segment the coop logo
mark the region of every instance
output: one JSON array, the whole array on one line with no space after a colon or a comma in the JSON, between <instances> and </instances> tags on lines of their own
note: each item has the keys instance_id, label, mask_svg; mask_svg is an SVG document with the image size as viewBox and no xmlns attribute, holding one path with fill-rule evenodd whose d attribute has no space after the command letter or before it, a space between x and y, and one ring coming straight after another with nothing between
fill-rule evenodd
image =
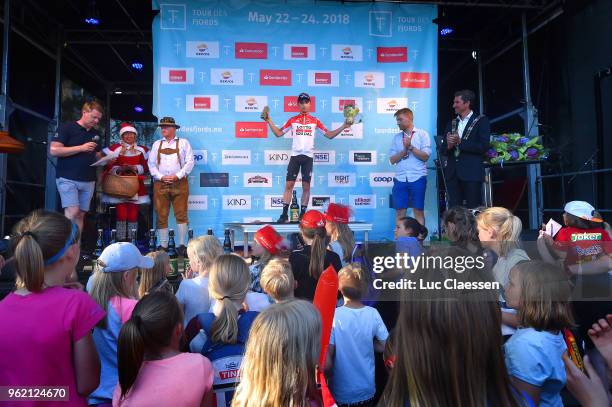
<instances>
[{"instance_id":1,"label":"coop logo","mask_svg":"<svg viewBox=\"0 0 612 407\"><path fill-rule=\"evenodd\" d=\"M206 165L207 163L207 150L193 150L194 160L194 164L197 165Z\"/></svg>"},{"instance_id":2,"label":"coop logo","mask_svg":"<svg viewBox=\"0 0 612 407\"><path fill-rule=\"evenodd\" d=\"M363 139L363 123L356 123L345 129L334 139ZM341 122L332 122L332 128L336 128L340 127L343 123Z\"/></svg>"},{"instance_id":3,"label":"coop logo","mask_svg":"<svg viewBox=\"0 0 612 407\"><path fill-rule=\"evenodd\" d=\"M207 210L208 208L208 196L206 195L190 195L188 198L188 209L191 210Z\"/></svg>"},{"instance_id":4,"label":"coop logo","mask_svg":"<svg viewBox=\"0 0 612 407\"><path fill-rule=\"evenodd\" d=\"M393 114L399 110L399 109L407 107L408 103L408 98L377 98L377 113L382 114Z\"/></svg>"},{"instance_id":5,"label":"coop logo","mask_svg":"<svg viewBox=\"0 0 612 407\"><path fill-rule=\"evenodd\" d=\"M264 206L265 210L275 210L283 207L284 204L282 195L265 195L264 198L265 201Z\"/></svg>"},{"instance_id":6,"label":"coop logo","mask_svg":"<svg viewBox=\"0 0 612 407\"><path fill-rule=\"evenodd\" d=\"M376 209L376 195L349 195L349 200L350 204L353 208L360 209Z\"/></svg>"},{"instance_id":7,"label":"coop logo","mask_svg":"<svg viewBox=\"0 0 612 407\"><path fill-rule=\"evenodd\" d=\"M407 62L408 54L407 47L377 47L377 63L384 63Z\"/></svg>"},{"instance_id":8,"label":"coop logo","mask_svg":"<svg viewBox=\"0 0 612 407\"><path fill-rule=\"evenodd\" d=\"M320 165L335 165L335 150L329 150L327 151L315 151L313 154L314 163Z\"/></svg>"},{"instance_id":9,"label":"coop logo","mask_svg":"<svg viewBox=\"0 0 612 407\"><path fill-rule=\"evenodd\" d=\"M403 88L430 88L430 73L406 72L400 72L400 86Z\"/></svg>"},{"instance_id":10,"label":"coop logo","mask_svg":"<svg viewBox=\"0 0 612 407\"><path fill-rule=\"evenodd\" d=\"M267 138L267 123L263 122L235 122L235 138Z\"/></svg>"},{"instance_id":11,"label":"coop logo","mask_svg":"<svg viewBox=\"0 0 612 407\"><path fill-rule=\"evenodd\" d=\"M299 105L298 105L296 96L284 96L284 112L300 112ZM311 95L310 98L310 112L316 112L316 97Z\"/></svg>"},{"instance_id":12,"label":"coop logo","mask_svg":"<svg viewBox=\"0 0 612 407\"><path fill-rule=\"evenodd\" d=\"M229 187L229 173L200 173L200 187Z\"/></svg>"},{"instance_id":13,"label":"coop logo","mask_svg":"<svg viewBox=\"0 0 612 407\"><path fill-rule=\"evenodd\" d=\"M222 165L251 165L251 150L222 150Z\"/></svg>"},{"instance_id":14,"label":"coop logo","mask_svg":"<svg viewBox=\"0 0 612 407\"><path fill-rule=\"evenodd\" d=\"M175 68L161 67L161 84L194 84L194 68Z\"/></svg>"},{"instance_id":15,"label":"coop logo","mask_svg":"<svg viewBox=\"0 0 612 407\"><path fill-rule=\"evenodd\" d=\"M377 89L385 87L385 76L383 72L374 72L356 71L354 77L354 86L360 88L368 88Z\"/></svg>"},{"instance_id":16,"label":"coop logo","mask_svg":"<svg viewBox=\"0 0 612 407\"><path fill-rule=\"evenodd\" d=\"M361 62L363 59L363 47L360 45L334 44L332 44L331 49L331 57L332 61L340 61Z\"/></svg>"},{"instance_id":17,"label":"coop logo","mask_svg":"<svg viewBox=\"0 0 612 407\"><path fill-rule=\"evenodd\" d=\"M240 42L236 42L235 45L235 59L268 59L268 47L267 43L258 43Z\"/></svg>"},{"instance_id":18,"label":"coop logo","mask_svg":"<svg viewBox=\"0 0 612 407\"><path fill-rule=\"evenodd\" d=\"M262 69L260 72L260 86L291 86L292 83L291 70L271 70Z\"/></svg>"},{"instance_id":19,"label":"coop logo","mask_svg":"<svg viewBox=\"0 0 612 407\"><path fill-rule=\"evenodd\" d=\"M328 173L328 187L354 187L356 184L356 173Z\"/></svg>"},{"instance_id":20,"label":"coop logo","mask_svg":"<svg viewBox=\"0 0 612 407\"><path fill-rule=\"evenodd\" d=\"M308 86L317 87L339 87L339 71L321 71L307 70L308 80Z\"/></svg>"},{"instance_id":21,"label":"coop logo","mask_svg":"<svg viewBox=\"0 0 612 407\"><path fill-rule=\"evenodd\" d=\"M263 110L264 106L268 105L268 100L267 96L250 96L237 95L235 98L235 112L260 112Z\"/></svg>"},{"instance_id":22,"label":"coop logo","mask_svg":"<svg viewBox=\"0 0 612 407\"><path fill-rule=\"evenodd\" d=\"M272 187L272 173L244 173L243 178L244 176L244 187L252 187L256 188L261 187Z\"/></svg>"},{"instance_id":23,"label":"coop logo","mask_svg":"<svg viewBox=\"0 0 612 407\"><path fill-rule=\"evenodd\" d=\"M376 151L349 151L349 163L355 165L376 165L377 161L376 156L377 158Z\"/></svg>"},{"instance_id":24,"label":"coop logo","mask_svg":"<svg viewBox=\"0 0 612 407\"><path fill-rule=\"evenodd\" d=\"M239 86L242 86L244 83L244 73L243 69L211 68L210 76L211 80L211 85Z\"/></svg>"},{"instance_id":25,"label":"coop logo","mask_svg":"<svg viewBox=\"0 0 612 407\"><path fill-rule=\"evenodd\" d=\"M218 95L186 95L186 111L191 112L218 112L219 108L219 99Z\"/></svg>"},{"instance_id":26,"label":"coop logo","mask_svg":"<svg viewBox=\"0 0 612 407\"><path fill-rule=\"evenodd\" d=\"M291 150L264 150L264 165L285 165L289 162L291 154Z\"/></svg>"},{"instance_id":27,"label":"coop logo","mask_svg":"<svg viewBox=\"0 0 612 407\"><path fill-rule=\"evenodd\" d=\"M361 110L362 110L363 100L361 97L341 96L339 97L332 97L332 113L342 113L345 106L349 105L353 105Z\"/></svg>"},{"instance_id":28,"label":"coop logo","mask_svg":"<svg viewBox=\"0 0 612 407\"><path fill-rule=\"evenodd\" d=\"M219 42L213 41L186 41L186 58L204 58L215 59L219 58Z\"/></svg>"},{"instance_id":29,"label":"coop logo","mask_svg":"<svg viewBox=\"0 0 612 407\"><path fill-rule=\"evenodd\" d=\"M285 60L315 60L315 44L284 44L283 51L283 56Z\"/></svg>"},{"instance_id":30,"label":"coop logo","mask_svg":"<svg viewBox=\"0 0 612 407\"><path fill-rule=\"evenodd\" d=\"M331 203L335 201L335 196L333 195L318 195L314 196L311 196L310 203L309 207L313 209L317 209L321 210L322 209L326 210L330 203Z\"/></svg>"},{"instance_id":31,"label":"coop logo","mask_svg":"<svg viewBox=\"0 0 612 407\"><path fill-rule=\"evenodd\" d=\"M222 195L223 202L222 209L225 210L251 210L251 202L252 198L251 195Z\"/></svg>"},{"instance_id":32,"label":"coop logo","mask_svg":"<svg viewBox=\"0 0 612 407\"><path fill-rule=\"evenodd\" d=\"M378 172L376 173L370 173L369 178L369 183L370 187L393 187L393 181L394 173L388 172Z\"/></svg>"}]
</instances>

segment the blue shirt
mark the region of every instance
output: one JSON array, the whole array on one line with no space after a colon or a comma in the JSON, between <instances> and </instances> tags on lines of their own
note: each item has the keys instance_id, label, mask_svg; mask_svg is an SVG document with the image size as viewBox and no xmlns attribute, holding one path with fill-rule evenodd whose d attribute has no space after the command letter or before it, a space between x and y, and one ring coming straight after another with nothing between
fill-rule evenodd
<instances>
[{"instance_id":1,"label":"blue shirt","mask_svg":"<svg viewBox=\"0 0 612 407\"><path fill-rule=\"evenodd\" d=\"M56 169L56 177L83 182L90 182L96 180L96 167L90 167L96 160L96 152L102 150L99 143L95 151L89 152L82 152L65 157L58 157ZM87 130L76 122L69 122L60 124L57 132L52 140L53 141L62 143L66 147L72 147L77 146L94 141L94 137L100 138L99 132L94 128Z\"/></svg>"},{"instance_id":2,"label":"blue shirt","mask_svg":"<svg viewBox=\"0 0 612 407\"><path fill-rule=\"evenodd\" d=\"M409 256L415 258L423 253L423 249L420 243L416 237L410 236L400 236L397 240L395 245L396 253L408 253Z\"/></svg>"},{"instance_id":3,"label":"blue shirt","mask_svg":"<svg viewBox=\"0 0 612 407\"><path fill-rule=\"evenodd\" d=\"M420 178L427 175L426 161L422 161L413 154L409 152L407 157L401 160L395 164L395 169L396 173L395 178L403 182L414 182ZM431 155L431 141L428 133L424 130L413 128L411 134L404 133L403 131L394 136L389 152L389 156L395 155L404 149L403 137L411 137L411 145L415 148Z\"/></svg>"},{"instance_id":4,"label":"blue shirt","mask_svg":"<svg viewBox=\"0 0 612 407\"><path fill-rule=\"evenodd\" d=\"M333 324L330 340L330 344L335 345L335 353L333 369L333 375L330 388L337 403L348 404L367 400L375 396L375 378L374 349L373 340L385 341L389 334L380 315L376 309L368 306L356 309L343 306L336 309Z\"/></svg>"},{"instance_id":5,"label":"blue shirt","mask_svg":"<svg viewBox=\"0 0 612 407\"><path fill-rule=\"evenodd\" d=\"M505 344L505 362L509 375L541 389L539 407L553 406L562 407L563 403L559 393L566 384L565 366L562 360L562 355L567 349L561 333L555 334L545 331L537 331L532 328L519 328Z\"/></svg>"}]
</instances>

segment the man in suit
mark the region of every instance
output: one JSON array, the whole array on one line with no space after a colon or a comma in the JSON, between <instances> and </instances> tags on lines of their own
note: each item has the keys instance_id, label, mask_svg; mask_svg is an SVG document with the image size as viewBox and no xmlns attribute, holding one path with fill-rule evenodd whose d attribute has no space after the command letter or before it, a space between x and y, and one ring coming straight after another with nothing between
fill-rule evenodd
<instances>
[{"instance_id":1,"label":"man in suit","mask_svg":"<svg viewBox=\"0 0 612 407\"><path fill-rule=\"evenodd\" d=\"M475 93L470 90L462 90L455 93L453 107L457 117L447 124L445 132L447 136L442 140L440 153L447 157L444 173L446 178L449 206L465 206L469 208L475 208L482 205L483 201L482 192L482 183L484 179L484 169L483 165L484 153L489 149L490 139L490 126L488 118L483 115L477 115L472 109L475 102Z\"/></svg>"}]
</instances>

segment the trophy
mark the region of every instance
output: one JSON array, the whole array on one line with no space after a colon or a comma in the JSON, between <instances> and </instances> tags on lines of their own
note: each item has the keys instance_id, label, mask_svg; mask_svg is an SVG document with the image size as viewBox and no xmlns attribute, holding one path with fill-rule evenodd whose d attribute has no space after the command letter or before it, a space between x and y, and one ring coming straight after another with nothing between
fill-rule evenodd
<instances>
[{"instance_id":1,"label":"trophy","mask_svg":"<svg viewBox=\"0 0 612 407\"><path fill-rule=\"evenodd\" d=\"M268 106L264 106L263 110L262 111L260 116L262 120L267 121L270 115L269 114L269 113L270 110Z\"/></svg>"},{"instance_id":2,"label":"trophy","mask_svg":"<svg viewBox=\"0 0 612 407\"><path fill-rule=\"evenodd\" d=\"M355 118L359 112L359 108L356 107L352 104L348 104L350 105L345 105L343 109L343 113L345 120L347 124L351 125L355 123Z\"/></svg>"}]
</instances>

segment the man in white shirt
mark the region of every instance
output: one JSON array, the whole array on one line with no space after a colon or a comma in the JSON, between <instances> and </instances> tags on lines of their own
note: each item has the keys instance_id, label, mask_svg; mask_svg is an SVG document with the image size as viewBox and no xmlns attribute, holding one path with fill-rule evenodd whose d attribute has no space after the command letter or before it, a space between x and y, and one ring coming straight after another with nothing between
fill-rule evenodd
<instances>
[{"instance_id":1,"label":"man in white shirt","mask_svg":"<svg viewBox=\"0 0 612 407\"><path fill-rule=\"evenodd\" d=\"M413 123L414 117L413 112L407 108L402 108L395 113L396 122L401 131L394 136L389 153L389 160L396 170L392 192L392 198L393 206L396 211L396 219L398 220L406 216L406 211L408 207L412 208L415 219L423 225L425 224L424 207L427 173L426 163L431 153L431 143L429 135L425 130L415 128Z\"/></svg>"},{"instance_id":2,"label":"man in white shirt","mask_svg":"<svg viewBox=\"0 0 612 407\"><path fill-rule=\"evenodd\" d=\"M149 169L154 181L154 203L157 219L157 227L161 247L165 249L168 247L168 218L171 205L174 209L174 213L177 225L177 241L180 253L185 251L185 245L188 229L188 218L187 214L189 191L188 176L194 167L194 156L189 140L176 138L176 130L181 127L176 124L173 117L163 117L159 124L163 139L155 141L151 149L148 160Z\"/></svg>"}]
</instances>

